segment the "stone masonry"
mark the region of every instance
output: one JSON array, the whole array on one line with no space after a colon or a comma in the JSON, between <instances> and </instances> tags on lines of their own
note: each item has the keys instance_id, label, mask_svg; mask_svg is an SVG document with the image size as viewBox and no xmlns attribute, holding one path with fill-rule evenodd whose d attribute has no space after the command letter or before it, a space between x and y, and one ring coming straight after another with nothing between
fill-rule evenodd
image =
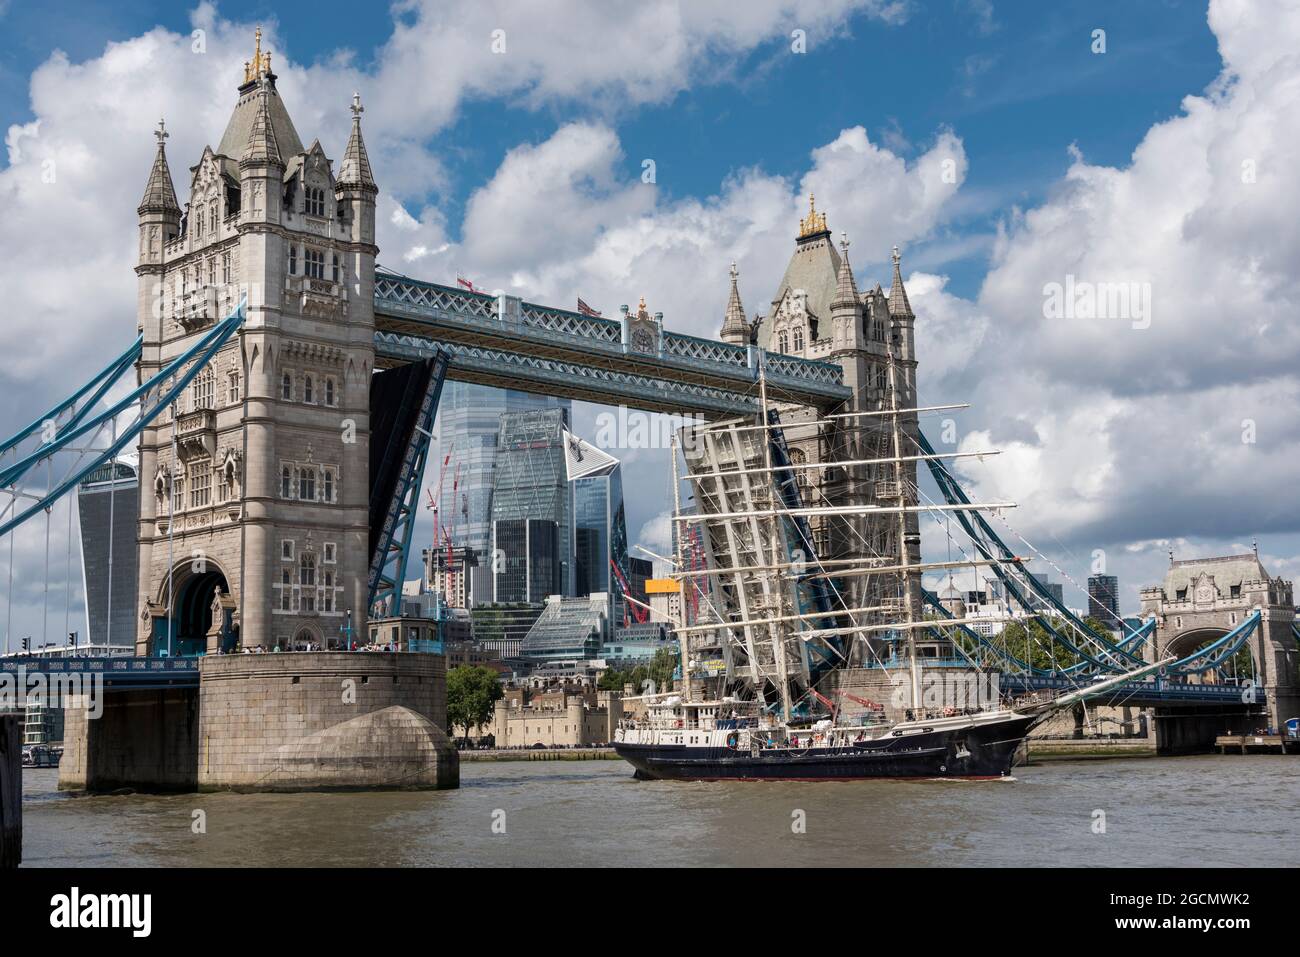
<instances>
[{"instance_id":1,"label":"stone masonry","mask_svg":"<svg viewBox=\"0 0 1300 957\"><path fill-rule=\"evenodd\" d=\"M457 788L459 756L442 730L446 720L445 663L437 654L326 653L207 656L201 663L197 783L200 790L282 790L416 788Z\"/></svg>"}]
</instances>

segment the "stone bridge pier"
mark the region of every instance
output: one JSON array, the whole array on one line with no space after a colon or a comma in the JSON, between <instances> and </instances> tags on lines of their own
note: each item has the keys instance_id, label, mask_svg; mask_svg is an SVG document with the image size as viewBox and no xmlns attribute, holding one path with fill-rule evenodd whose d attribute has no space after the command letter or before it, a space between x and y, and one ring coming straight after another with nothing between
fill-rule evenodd
<instances>
[{"instance_id":1,"label":"stone bridge pier","mask_svg":"<svg viewBox=\"0 0 1300 957\"><path fill-rule=\"evenodd\" d=\"M128 788L147 791L236 790L271 791L374 789L437 789L458 787L458 755L446 735L445 660L441 655L385 653L329 652L215 655L202 658L197 687L106 692L101 715L69 702L59 784L62 789L100 791Z\"/></svg>"}]
</instances>

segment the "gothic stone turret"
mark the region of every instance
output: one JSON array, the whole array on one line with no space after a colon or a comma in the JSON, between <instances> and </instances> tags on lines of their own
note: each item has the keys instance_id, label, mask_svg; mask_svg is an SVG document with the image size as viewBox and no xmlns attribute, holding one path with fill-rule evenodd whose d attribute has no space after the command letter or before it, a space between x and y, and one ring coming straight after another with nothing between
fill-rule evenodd
<instances>
[{"instance_id":1,"label":"gothic stone turret","mask_svg":"<svg viewBox=\"0 0 1300 957\"><path fill-rule=\"evenodd\" d=\"M767 313L756 328L756 343L769 351L836 363L843 369L844 383L853 390L853 397L840 412L871 411L886 407L888 357L894 355L898 384L897 407L911 408L916 406L916 364L912 312L901 278L900 258L894 249L894 281L887 296L878 283L867 293L860 293L849 261L847 236L836 250L826 219L811 196L808 216L801 220L794 251ZM839 428L798 427L798 422L813 418L811 411L793 408L781 410L793 459L798 462L877 458L894 454L887 418L848 420ZM804 498L810 504L871 504L898 496L892 465L799 471ZM820 555L839 558L898 554L897 521L836 518L813 522ZM855 580L854 604L864 607L901 594L900 582L880 578ZM919 561L919 523L915 514L909 520L903 549L912 561ZM916 416L901 416L905 455L915 454ZM916 463L904 463L904 496L915 503ZM921 595L917 577L913 594Z\"/></svg>"},{"instance_id":2,"label":"gothic stone turret","mask_svg":"<svg viewBox=\"0 0 1300 957\"><path fill-rule=\"evenodd\" d=\"M190 196L183 215L172 187L159 129L159 146L140 209L139 322L145 341L138 369L143 379L177 356L247 297L244 328L196 378L173 412L145 430L140 439L139 652L182 654L224 647L338 643L351 608L355 622L364 624L367 602L369 385L373 364L374 180L361 136L359 98L354 97L352 131L337 181L319 141L305 149L281 99L259 36L259 49L246 70L230 120L217 148L207 147L191 171Z\"/></svg>"},{"instance_id":3,"label":"gothic stone turret","mask_svg":"<svg viewBox=\"0 0 1300 957\"><path fill-rule=\"evenodd\" d=\"M1147 660L1156 661L1170 655L1181 659L1235 628L1257 609L1263 620L1247 642L1254 673L1237 675L1254 680L1266 699L1270 724L1275 727L1300 712L1300 657L1292 630L1296 615L1292 581L1269 576L1256 553L1196 559L1172 560L1163 584L1140 590L1141 618L1157 618L1156 639L1143 647ZM1212 673L1196 676L1198 681L1222 681L1226 675Z\"/></svg>"}]
</instances>

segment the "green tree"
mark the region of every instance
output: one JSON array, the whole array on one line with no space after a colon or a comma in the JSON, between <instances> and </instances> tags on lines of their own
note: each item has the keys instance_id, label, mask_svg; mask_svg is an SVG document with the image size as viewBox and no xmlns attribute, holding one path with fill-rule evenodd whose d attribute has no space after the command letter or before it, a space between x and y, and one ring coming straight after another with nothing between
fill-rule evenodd
<instances>
[{"instance_id":1,"label":"green tree","mask_svg":"<svg viewBox=\"0 0 1300 957\"><path fill-rule=\"evenodd\" d=\"M598 690L609 691L622 691L625 684L630 683L631 679L630 673L613 668L609 668L600 675L597 684Z\"/></svg>"},{"instance_id":2,"label":"green tree","mask_svg":"<svg viewBox=\"0 0 1300 957\"><path fill-rule=\"evenodd\" d=\"M446 682L448 723L451 728L464 727L464 742L468 746L471 729L480 727L492 717L495 702L503 697L504 692L493 670L480 666L463 665L452 669L447 675Z\"/></svg>"},{"instance_id":3,"label":"green tree","mask_svg":"<svg viewBox=\"0 0 1300 957\"><path fill-rule=\"evenodd\" d=\"M653 681L656 693L671 690L673 676L678 664L678 652L671 648L658 649L649 664L639 664L628 670L608 669L599 677L597 685L598 690L622 691L627 684L633 685L633 694L638 695L643 693L645 680Z\"/></svg>"},{"instance_id":4,"label":"green tree","mask_svg":"<svg viewBox=\"0 0 1300 957\"><path fill-rule=\"evenodd\" d=\"M1079 657L1054 639L1038 619L1008 622L1001 633L992 640L1002 646L1013 656L1038 668L1049 669L1069 667L1079 661ZM1087 650L1087 643L1063 619L1055 619L1050 623L1054 629L1076 645Z\"/></svg>"}]
</instances>

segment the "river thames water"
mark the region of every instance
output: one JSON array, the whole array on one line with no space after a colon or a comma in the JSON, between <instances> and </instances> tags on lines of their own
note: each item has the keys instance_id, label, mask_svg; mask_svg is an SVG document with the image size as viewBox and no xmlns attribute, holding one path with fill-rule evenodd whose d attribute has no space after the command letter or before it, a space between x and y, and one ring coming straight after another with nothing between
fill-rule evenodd
<instances>
[{"instance_id":1,"label":"river thames water","mask_svg":"<svg viewBox=\"0 0 1300 957\"><path fill-rule=\"evenodd\" d=\"M672 783L635 781L622 761L466 762L456 791L286 795L214 794L69 797L56 790L57 770L24 771L24 866L582 866L955 866L1062 865L1295 866L1300 863L1300 763L1293 757L1209 756L1046 762L1016 769L1015 779L997 782ZM195 811L202 811L207 833L194 833ZM1099 811L1104 812L1105 833L1094 833Z\"/></svg>"}]
</instances>

